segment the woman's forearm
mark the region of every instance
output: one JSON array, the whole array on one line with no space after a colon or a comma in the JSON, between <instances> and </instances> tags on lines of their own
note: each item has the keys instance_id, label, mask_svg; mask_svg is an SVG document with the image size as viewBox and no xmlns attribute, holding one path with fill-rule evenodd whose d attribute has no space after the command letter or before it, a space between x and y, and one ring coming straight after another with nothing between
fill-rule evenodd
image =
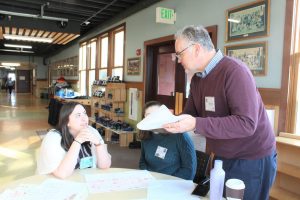
<instances>
[{"instance_id":1,"label":"woman's forearm","mask_svg":"<svg viewBox=\"0 0 300 200\"><path fill-rule=\"evenodd\" d=\"M71 175L73 172L77 163L77 161L79 153L81 146L82 145L75 141L74 141L71 146L69 150L62 161L61 162L57 169L53 172L53 175L59 178L65 178Z\"/></svg>"},{"instance_id":2,"label":"woman's forearm","mask_svg":"<svg viewBox=\"0 0 300 200\"><path fill-rule=\"evenodd\" d=\"M96 147L97 164L98 169L99 168L109 168L111 165L111 155L108 153L107 148L107 144L102 144L97 146Z\"/></svg>"}]
</instances>

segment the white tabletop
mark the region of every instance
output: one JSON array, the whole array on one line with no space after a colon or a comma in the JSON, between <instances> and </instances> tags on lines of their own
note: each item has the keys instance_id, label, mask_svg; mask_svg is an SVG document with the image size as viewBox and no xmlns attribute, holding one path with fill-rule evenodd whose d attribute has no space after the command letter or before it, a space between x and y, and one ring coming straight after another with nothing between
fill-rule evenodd
<instances>
[{"instance_id":1,"label":"white tabletop","mask_svg":"<svg viewBox=\"0 0 300 200\"><path fill-rule=\"evenodd\" d=\"M147 188L143 189L136 189L124 191L118 191L93 194L89 193L88 199L99 199L101 196L101 200L119 200L117 199L125 200L134 199L138 200L147 199ZM130 171L134 171L134 169L116 168L112 168L108 169L91 169L77 170L69 177L64 180L79 182L84 183L86 182L84 176L86 174L104 174L122 172ZM15 187L21 184L39 184L49 178L55 178L51 175L35 175L29 177L14 181L6 185L0 185L0 191L1 193L6 189ZM182 179L175 177L159 173L151 172L151 175L155 177L158 180L182 180ZM200 198L206 200L209 198L203 197Z\"/></svg>"}]
</instances>

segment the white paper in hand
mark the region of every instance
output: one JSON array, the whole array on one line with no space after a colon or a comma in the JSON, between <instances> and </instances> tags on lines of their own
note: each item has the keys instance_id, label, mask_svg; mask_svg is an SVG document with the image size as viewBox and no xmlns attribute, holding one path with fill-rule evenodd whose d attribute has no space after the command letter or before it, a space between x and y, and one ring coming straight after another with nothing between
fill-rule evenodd
<instances>
[{"instance_id":1,"label":"white paper in hand","mask_svg":"<svg viewBox=\"0 0 300 200\"><path fill-rule=\"evenodd\" d=\"M141 130L146 130L161 129L164 124L171 123L178 121L184 118L184 116L177 116L173 115L169 109L164 105L161 105L159 109L157 111L150 114L137 124L137 128Z\"/></svg>"}]
</instances>

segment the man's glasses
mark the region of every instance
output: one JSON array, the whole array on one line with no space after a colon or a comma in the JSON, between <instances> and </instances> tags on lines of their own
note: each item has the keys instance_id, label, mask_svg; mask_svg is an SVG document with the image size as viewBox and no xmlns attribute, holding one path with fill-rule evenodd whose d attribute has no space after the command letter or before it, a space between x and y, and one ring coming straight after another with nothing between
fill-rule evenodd
<instances>
[{"instance_id":1,"label":"man's glasses","mask_svg":"<svg viewBox=\"0 0 300 200\"><path fill-rule=\"evenodd\" d=\"M179 52L176 52L175 55L177 58L177 59L181 59L181 57L182 53L190 47L196 44L193 43L189 45L185 48Z\"/></svg>"}]
</instances>

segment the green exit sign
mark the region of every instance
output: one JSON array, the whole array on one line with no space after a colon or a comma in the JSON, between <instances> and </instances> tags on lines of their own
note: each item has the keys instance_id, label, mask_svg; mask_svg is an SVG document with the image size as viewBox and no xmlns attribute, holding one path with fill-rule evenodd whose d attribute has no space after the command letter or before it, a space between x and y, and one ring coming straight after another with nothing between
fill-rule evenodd
<instances>
[{"instance_id":1,"label":"green exit sign","mask_svg":"<svg viewBox=\"0 0 300 200\"><path fill-rule=\"evenodd\" d=\"M174 24L176 20L176 14L174 10L173 9L158 7L156 9L156 23L161 23Z\"/></svg>"}]
</instances>

